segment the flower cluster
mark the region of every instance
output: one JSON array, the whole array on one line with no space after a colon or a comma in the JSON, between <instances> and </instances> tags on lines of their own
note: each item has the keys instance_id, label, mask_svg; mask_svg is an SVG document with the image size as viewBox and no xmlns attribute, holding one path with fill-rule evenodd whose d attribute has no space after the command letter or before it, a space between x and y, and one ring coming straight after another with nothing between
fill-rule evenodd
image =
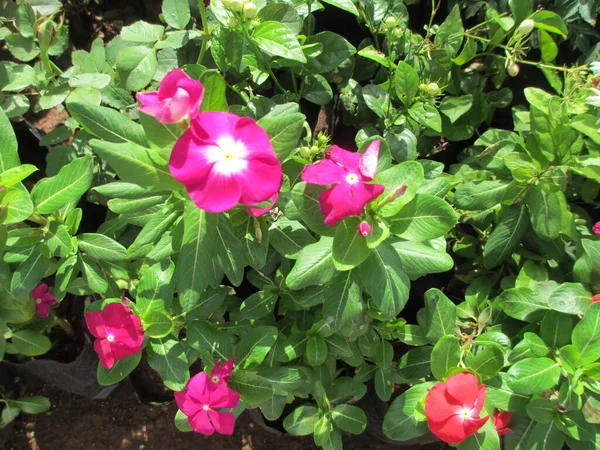
<instances>
[{"instance_id":1,"label":"flower cluster","mask_svg":"<svg viewBox=\"0 0 600 450\"><path fill-rule=\"evenodd\" d=\"M234 429L235 417L231 412L219 411L221 409L237 408L239 402L240 394L228 386L229 379L235 359L231 358L222 366L221 361L217 361L209 377L206 372L201 372L190 379L183 391L175 393L175 399L179 408L188 418L188 422L194 431L207 435L211 435L216 431L217 433L231 435Z\"/></svg>"},{"instance_id":2,"label":"flower cluster","mask_svg":"<svg viewBox=\"0 0 600 450\"><path fill-rule=\"evenodd\" d=\"M98 355L101 363L106 369L112 368L115 362L133 354L140 352L144 339L144 331L139 318L131 312L131 310L119 302L107 304L101 312L90 312L85 315L85 320L89 331L96 339L94 343L94 349Z\"/></svg>"},{"instance_id":3,"label":"flower cluster","mask_svg":"<svg viewBox=\"0 0 600 450\"><path fill-rule=\"evenodd\" d=\"M48 317L51 307L57 304L55 297L52 293L49 292L49 286L45 283L41 283L31 292L35 305L35 312L38 317L44 318Z\"/></svg>"},{"instance_id":4,"label":"flower cluster","mask_svg":"<svg viewBox=\"0 0 600 450\"><path fill-rule=\"evenodd\" d=\"M486 385L479 385L477 377L471 373L464 372L453 375L444 382L437 383L427 395L425 402L425 413L430 431L441 440L450 444L458 444L481 429L489 419L489 415L480 417L485 402L486 392ZM493 417L493 423L500 436L512 432L507 427L512 417L512 413L495 410Z\"/></svg>"}]
</instances>

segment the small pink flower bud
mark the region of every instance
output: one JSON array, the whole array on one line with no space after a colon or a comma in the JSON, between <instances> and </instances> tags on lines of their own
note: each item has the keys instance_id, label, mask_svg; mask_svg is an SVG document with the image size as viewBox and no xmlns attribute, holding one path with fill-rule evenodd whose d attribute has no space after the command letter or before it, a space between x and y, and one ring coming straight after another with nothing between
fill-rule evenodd
<instances>
[{"instance_id":1,"label":"small pink flower bud","mask_svg":"<svg viewBox=\"0 0 600 450\"><path fill-rule=\"evenodd\" d=\"M592 229L594 233L595 234L600 236L600 221L595 223Z\"/></svg>"},{"instance_id":2,"label":"small pink flower bud","mask_svg":"<svg viewBox=\"0 0 600 450\"><path fill-rule=\"evenodd\" d=\"M359 223L358 228L358 232L364 237L365 237L369 236L372 232L372 227L368 222L364 221L363 221Z\"/></svg>"},{"instance_id":3,"label":"small pink flower bud","mask_svg":"<svg viewBox=\"0 0 600 450\"><path fill-rule=\"evenodd\" d=\"M407 185L404 184L396 188L392 194L393 196L393 200L394 200L400 197L405 193L407 189Z\"/></svg>"},{"instance_id":4,"label":"small pink flower bud","mask_svg":"<svg viewBox=\"0 0 600 450\"><path fill-rule=\"evenodd\" d=\"M600 294L597 294L592 297L592 303L600 302Z\"/></svg>"}]
</instances>

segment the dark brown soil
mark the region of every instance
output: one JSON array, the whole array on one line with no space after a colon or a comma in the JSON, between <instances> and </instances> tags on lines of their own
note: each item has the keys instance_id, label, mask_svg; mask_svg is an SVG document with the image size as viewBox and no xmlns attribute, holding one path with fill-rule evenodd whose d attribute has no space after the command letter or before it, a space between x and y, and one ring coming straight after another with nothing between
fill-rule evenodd
<instances>
[{"instance_id":1,"label":"dark brown soil","mask_svg":"<svg viewBox=\"0 0 600 450\"><path fill-rule=\"evenodd\" d=\"M180 450L209 448L213 450L271 450L275 449L296 450L310 450L317 449L310 437L295 437L279 435L268 431L253 422L246 413L237 420L234 436L215 435L207 437L194 433L183 433L177 430L173 421L177 406L173 402L157 405L141 404L129 382L124 382L109 399L102 401L88 399L58 391L48 386L42 386L39 392L33 393L48 396L53 404L50 412L40 415L20 415L4 446L4 450L106 450L129 449L158 450L174 449ZM393 445L375 442L366 435L344 437L344 448L348 450L390 450L399 448ZM431 450L444 447L436 445L427 447Z\"/></svg>"}]
</instances>

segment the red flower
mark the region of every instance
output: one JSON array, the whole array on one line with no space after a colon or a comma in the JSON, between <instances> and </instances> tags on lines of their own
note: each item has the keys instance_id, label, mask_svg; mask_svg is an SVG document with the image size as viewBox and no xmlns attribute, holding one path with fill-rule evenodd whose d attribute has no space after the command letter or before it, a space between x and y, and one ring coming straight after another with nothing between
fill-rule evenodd
<instances>
[{"instance_id":1,"label":"red flower","mask_svg":"<svg viewBox=\"0 0 600 450\"><path fill-rule=\"evenodd\" d=\"M144 331L140 319L121 303L110 303L100 312L92 312L85 314L85 318L87 326L91 334L97 338L94 343L94 349L98 355L103 366L107 369L112 368L115 362L129 356L137 353L141 350L144 338Z\"/></svg>"},{"instance_id":2,"label":"red flower","mask_svg":"<svg viewBox=\"0 0 600 450\"><path fill-rule=\"evenodd\" d=\"M35 302L35 312L38 317L44 318L48 317L51 307L57 304L55 297L49 290L47 283L40 283L31 293L31 294Z\"/></svg>"},{"instance_id":3,"label":"red flower","mask_svg":"<svg viewBox=\"0 0 600 450\"><path fill-rule=\"evenodd\" d=\"M470 373L460 373L450 377L446 382L437 383L426 396L425 413L428 420L428 425L431 432L444 442L452 444L458 444L468 437L476 433L488 420L489 416L478 418L484 404L486 389L484 385L479 386L476 376Z\"/></svg>"},{"instance_id":4,"label":"red flower","mask_svg":"<svg viewBox=\"0 0 600 450\"><path fill-rule=\"evenodd\" d=\"M225 364L221 365L221 360L217 360L211 372L211 381L215 384L228 384L229 380L233 368L234 360L236 358L230 358Z\"/></svg>"},{"instance_id":5,"label":"red flower","mask_svg":"<svg viewBox=\"0 0 600 450\"><path fill-rule=\"evenodd\" d=\"M493 423L497 431L499 436L512 432L512 430L507 427L510 422L512 417L512 413L495 409L493 416Z\"/></svg>"},{"instance_id":6,"label":"red flower","mask_svg":"<svg viewBox=\"0 0 600 450\"><path fill-rule=\"evenodd\" d=\"M595 303L600 301L600 294L597 294L592 297L592 303Z\"/></svg>"}]
</instances>

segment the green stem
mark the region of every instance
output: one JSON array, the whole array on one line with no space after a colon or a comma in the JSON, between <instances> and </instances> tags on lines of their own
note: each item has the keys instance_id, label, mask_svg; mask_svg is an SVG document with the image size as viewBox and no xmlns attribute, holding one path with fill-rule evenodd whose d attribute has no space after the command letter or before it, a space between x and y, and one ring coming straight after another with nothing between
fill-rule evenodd
<instances>
[{"instance_id":1,"label":"green stem","mask_svg":"<svg viewBox=\"0 0 600 450\"><path fill-rule=\"evenodd\" d=\"M308 10L307 19L307 32L306 34L308 37L311 33L312 29L312 0L309 0L307 3Z\"/></svg>"},{"instance_id":2,"label":"green stem","mask_svg":"<svg viewBox=\"0 0 600 450\"><path fill-rule=\"evenodd\" d=\"M257 60L259 59L263 61L264 66L267 70L274 83L283 94L288 95L289 91L282 86L270 67L270 64L265 63L262 52L260 49L252 39L250 35L246 26L244 26L243 29L244 35L256 54Z\"/></svg>"},{"instance_id":3,"label":"green stem","mask_svg":"<svg viewBox=\"0 0 600 450\"><path fill-rule=\"evenodd\" d=\"M27 220L36 223L40 225L45 226L47 225L47 220L38 214L37 213L33 213Z\"/></svg>"},{"instance_id":4,"label":"green stem","mask_svg":"<svg viewBox=\"0 0 600 450\"><path fill-rule=\"evenodd\" d=\"M210 33L209 32L206 11L203 0L197 0L198 7L200 12L200 16L203 34L201 48L199 56L197 60L197 64L202 64L207 48L207 44Z\"/></svg>"}]
</instances>

